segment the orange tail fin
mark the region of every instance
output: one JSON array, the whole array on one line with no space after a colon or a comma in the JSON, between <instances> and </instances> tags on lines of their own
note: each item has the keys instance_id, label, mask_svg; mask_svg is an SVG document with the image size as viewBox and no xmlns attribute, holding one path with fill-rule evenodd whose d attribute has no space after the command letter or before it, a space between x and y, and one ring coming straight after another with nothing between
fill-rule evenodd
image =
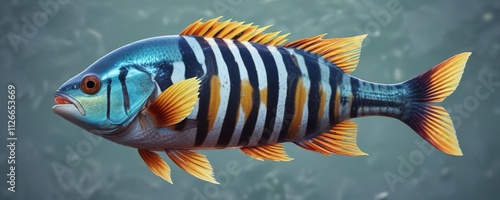
<instances>
[{"instance_id":1,"label":"orange tail fin","mask_svg":"<svg viewBox=\"0 0 500 200\"><path fill-rule=\"evenodd\" d=\"M458 85L462 76L466 62L471 53L465 52L454 56L444 61L425 73L402 84L408 87L410 95L410 102L399 119L404 122L420 135L424 139L438 149L448 154L459 156L463 155L459 145L454 127L449 115L443 107L429 104L433 102L440 102L453 93Z\"/></svg>"}]
</instances>

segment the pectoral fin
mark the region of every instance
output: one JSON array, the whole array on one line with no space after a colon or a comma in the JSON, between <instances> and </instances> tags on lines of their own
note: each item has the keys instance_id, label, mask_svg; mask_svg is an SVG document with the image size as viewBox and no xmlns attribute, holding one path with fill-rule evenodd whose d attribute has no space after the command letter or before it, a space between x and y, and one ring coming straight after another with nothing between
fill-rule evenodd
<instances>
[{"instance_id":1,"label":"pectoral fin","mask_svg":"<svg viewBox=\"0 0 500 200\"><path fill-rule=\"evenodd\" d=\"M350 121L344 121L337 124L328 131L314 138L301 140L294 143L303 148L311 151L321 153L328 156L332 154L338 154L350 156L357 156L368 155L360 150L356 143L357 127L357 123Z\"/></svg>"},{"instance_id":2,"label":"pectoral fin","mask_svg":"<svg viewBox=\"0 0 500 200\"><path fill-rule=\"evenodd\" d=\"M280 161L290 161L294 159L289 157L288 156L285 151L282 144L269 144L271 145L267 145L252 147L246 147L240 148L241 151L249 156L253 158L261 161L265 160Z\"/></svg>"},{"instance_id":3,"label":"pectoral fin","mask_svg":"<svg viewBox=\"0 0 500 200\"><path fill-rule=\"evenodd\" d=\"M166 153L172 160L175 163L182 169L194 176L201 179L214 184L219 184L215 179L212 167L209 162L207 158L203 155L198 153L186 150L175 150L165 149Z\"/></svg>"},{"instance_id":4,"label":"pectoral fin","mask_svg":"<svg viewBox=\"0 0 500 200\"><path fill-rule=\"evenodd\" d=\"M169 167L159 155L155 153L148 150L141 149L137 149L141 157L145 162L146 164L154 174L160 177L170 183L173 184L172 179L171 181L170 169Z\"/></svg>"},{"instance_id":5,"label":"pectoral fin","mask_svg":"<svg viewBox=\"0 0 500 200\"><path fill-rule=\"evenodd\" d=\"M162 92L151 104L145 111L146 115L149 117L156 127L166 127L174 125L180 122L186 118L191 113L198 98L200 84L200 80L195 77L175 83L171 86Z\"/></svg>"}]
</instances>

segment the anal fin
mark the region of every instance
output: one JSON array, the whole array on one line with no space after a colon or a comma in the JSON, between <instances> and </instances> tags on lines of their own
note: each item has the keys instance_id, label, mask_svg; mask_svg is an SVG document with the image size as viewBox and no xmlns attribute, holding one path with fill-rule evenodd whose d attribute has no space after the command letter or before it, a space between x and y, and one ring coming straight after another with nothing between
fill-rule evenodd
<instances>
[{"instance_id":1,"label":"anal fin","mask_svg":"<svg viewBox=\"0 0 500 200\"><path fill-rule=\"evenodd\" d=\"M289 157L288 156L285 151L282 144L270 144L268 145L259 146L253 147L244 147L240 148L241 151L249 156L253 158L261 161L265 160L278 161L290 161L294 159Z\"/></svg>"},{"instance_id":2,"label":"anal fin","mask_svg":"<svg viewBox=\"0 0 500 200\"><path fill-rule=\"evenodd\" d=\"M154 174L160 177L168 182L172 184L173 183L171 179L170 168L165 162L158 154L151 151L142 149L138 149L138 151L141 157L145 162L146 164Z\"/></svg>"},{"instance_id":3,"label":"anal fin","mask_svg":"<svg viewBox=\"0 0 500 200\"><path fill-rule=\"evenodd\" d=\"M165 151L172 160L175 163L182 169L192 175L198 178L211 183L219 184L215 179L213 169L210 163L206 157L202 154L186 150L177 150L165 149Z\"/></svg>"},{"instance_id":4,"label":"anal fin","mask_svg":"<svg viewBox=\"0 0 500 200\"><path fill-rule=\"evenodd\" d=\"M344 121L337 124L326 132L314 138L301 140L294 143L303 148L311 151L320 153L328 156L332 154L337 154L351 156L359 156L368 155L360 150L356 143L357 129L357 124L352 121Z\"/></svg>"}]
</instances>

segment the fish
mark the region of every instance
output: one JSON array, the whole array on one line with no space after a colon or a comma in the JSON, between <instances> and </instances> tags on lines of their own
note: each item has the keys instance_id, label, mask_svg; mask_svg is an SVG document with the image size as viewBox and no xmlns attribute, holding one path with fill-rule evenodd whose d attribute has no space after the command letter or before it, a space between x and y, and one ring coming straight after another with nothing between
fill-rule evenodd
<instances>
[{"instance_id":1,"label":"fish","mask_svg":"<svg viewBox=\"0 0 500 200\"><path fill-rule=\"evenodd\" d=\"M137 149L140 156L153 173L166 181L172 183L170 167L157 152L163 152L181 169L202 180L218 184L208 158L197 150L237 149L256 160L285 161L293 160L285 151L283 143L292 143L304 149L325 155L367 156L357 145L357 123L351 119L367 116L383 116L398 119L407 125L431 145L445 153L456 156L463 156L452 120L444 107L437 105L456 90L471 52L456 54L416 77L397 84L383 84L366 81L350 75L358 66L362 42L366 35L337 38L326 38L324 34L288 42L288 34L266 31L270 26L260 27L254 24L231 20L222 21L220 16L206 21L198 20L188 26L177 35L160 36L136 41L116 49L96 61L87 68L63 84L55 93L53 112L87 131L119 144Z\"/></svg>"}]
</instances>

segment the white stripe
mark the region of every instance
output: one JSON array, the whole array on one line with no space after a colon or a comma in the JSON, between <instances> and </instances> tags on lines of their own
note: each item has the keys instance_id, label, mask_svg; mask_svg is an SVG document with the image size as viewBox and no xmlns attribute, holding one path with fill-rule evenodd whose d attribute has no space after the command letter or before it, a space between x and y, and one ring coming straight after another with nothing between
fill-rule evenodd
<instances>
[{"instance_id":1,"label":"white stripe","mask_svg":"<svg viewBox=\"0 0 500 200\"><path fill-rule=\"evenodd\" d=\"M220 82L220 102L216 118L213 125L212 129L208 132L207 137L204 142L202 146L209 147L214 147L217 143L219 137L226 112L227 108L230 91L230 81L226 63L225 62L218 46L213 38L204 38L210 45L214 53L217 65L218 70L218 74Z\"/></svg>"},{"instance_id":2,"label":"white stripe","mask_svg":"<svg viewBox=\"0 0 500 200\"><path fill-rule=\"evenodd\" d=\"M183 61L178 61L173 63L173 70L171 78L172 82L172 83L176 83L185 79L185 66Z\"/></svg>"},{"instance_id":3,"label":"white stripe","mask_svg":"<svg viewBox=\"0 0 500 200\"><path fill-rule=\"evenodd\" d=\"M323 117L320 124L320 129L325 129L330 128L330 126L333 121L334 120L329 118L329 109L330 101L332 97L331 91L330 80L330 66L327 65L322 57L318 57L318 61L321 72L321 84L323 88L323 93L324 91L326 99L325 101L324 108Z\"/></svg>"},{"instance_id":4,"label":"white stripe","mask_svg":"<svg viewBox=\"0 0 500 200\"><path fill-rule=\"evenodd\" d=\"M256 49L250 43L246 42L240 42L247 48L251 55L258 75L259 90L261 90L267 87L267 76L264 64L261 57L260 56ZM257 144L259 139L261 138L262 133L264 129L266 115L267 109L267 105L264 105L261 101L255 127L249 142L248 146L252 146Z\"/></svg>"},{"instance_id":5,"label":"white stripe","mask_svg":"<svg viewBox=\"0 0 500 200\"><path fill-rule=\"evenodd\" d=\"M204 75L207 71L205 61L205 57L200 45L196 39L192 37L188 36L183 36L183 37L187 42L191 48L194 53L196 58L198 59L196 60L200 63L204 73Z\"/></svg>"},{"instance_id":6,"label":"white stripe","mask_svg":"<svg viewBox=\"0 0 500 200\"><path fill-rule=\"evenodd\" d=\"M248 80L248 74L245 66L238 48L234 43L232 40L225 39L224 41L225 41L229 48L229 49L234 57L236 62L238 65L239 72L241 80Z\"/></svg>"},{"instance_id":7,"label":"white stripe","mask_svg":"<svg viewBox=\"0 0 500 200\"><path fill-rule=\"evenodd\" d=\"M285 104L287 96L287 76L288 76L282 56L275 46L266 46L271 53L275 61L277 68L279 82L279 86L278 101L275 114L275 120L274 125L273 132L269 139L268 144L276 144L282 127L285 109ZM276 95L274 94L267 94L270 95Z\"/></svg>"},{"instance_id":8,"label":"white stripe","mask_svg":"<svg viewBox=\"0 0 500 200\"><path fill-rule=\"evenodd\" d=\"M234 57L238 67L241 81L245 81L243 80L249 81L247 71L238 48L233 42L232 40L224 40L228 46ZM238 117L237 122L230 141L228 147L234 147L238 145L244 125L245 121L245 114L243 110L241 104L238 109L239 114ZM241 99L244 96L240 96Z\"/></svg>"},{"instance_id":9,"label":"white stripe","mask_svg":"<svg viewBox=\"0 0 500 200\"><path fill-rule=\"evenodd\" d=\"M305 102L303 106L303 112L300 126L299 131L297 135L300 138L304 137L306 132L308 115L308 105L310 86L310 80L309 78L307 69L304 58L301 54L297 53L292 49L286 49L288 50L296 56L300 71L301 71L302 75L302 79L306 93L305 95L306 97Z\"/></svg>"},{"instance_id":10,"label":"white stripe","mask_svg":"<svg viewBox=\"0 0 500 200\"><path fill-rule=\"evenodd\" d=\"M199 109L199 97L198 100L197 100L193 109L189 116L186 118L191 119L196 119L197 117L197 116Z\"/></svg>"}]
</instances>

